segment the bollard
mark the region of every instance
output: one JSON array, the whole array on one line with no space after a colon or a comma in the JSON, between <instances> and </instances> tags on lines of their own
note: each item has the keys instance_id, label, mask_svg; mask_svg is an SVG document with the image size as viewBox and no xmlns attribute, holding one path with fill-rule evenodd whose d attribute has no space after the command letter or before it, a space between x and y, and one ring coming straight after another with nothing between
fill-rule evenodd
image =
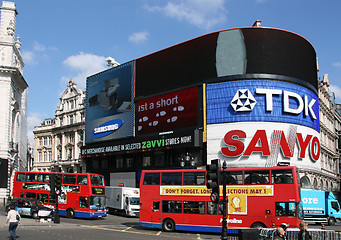
<instances>
[{"instance_id":1,"label":"bollard","mask_svg":"<svg viewBox=\"0 0 341 240\"><path fill-rule=\"evenodd\" d=\"M325 225L323 224L321 224L321 229L325 229Z\"/></svg>"}]
</instances>

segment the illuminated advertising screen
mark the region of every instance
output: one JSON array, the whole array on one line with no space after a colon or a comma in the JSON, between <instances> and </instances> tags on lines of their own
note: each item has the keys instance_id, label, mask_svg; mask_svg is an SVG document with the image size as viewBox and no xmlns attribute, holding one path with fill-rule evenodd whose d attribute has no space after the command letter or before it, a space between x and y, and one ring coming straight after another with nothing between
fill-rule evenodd
<instances>
[{"instance_id":1,"label":"illuminated advertising screen","mask_svg":"<svg viewBox=\"0 0 341 240\"><path fill-rule=\"evenodd\" d=\"M320 153L321 155L320 135L316 130L302 125L273 122L234 122L232 123L211 124L207 126L207 159L219 159L227 161L227 167L257 167L276 166L279 164L288 164L292 166L302 167L308 169L321 170Z\"/></svg>"},{"instance_id":2,"label":"illuminated advertising screen","mask_svg":"<svg viewBox=\"0 0 341 240\"><path fill-rule=\"evenodd\" d=\"M159 96L146 99L138 102L138 111L137 134L143 134L168 131L183 128L197 126L198 124L198 88L196 87L191 88L166 94Z\"/></svg>"},{"instance_id":3,"label":"illuminated advertising screen","mask_svg":"<svg viewBox=\"0 0 341 240\"><path fill-rule=\"evenodd\" d=\"M87 143L97 142L134 136L134 62L129 62L94 75L87 78L86 110L85 141Z\"/></svg>"},{"instance_id":4,"label":"illuminated advertising screen","mask_svg":"<svg viewBox=\"0 0 341 240\"><path fill-rule=\"evenodd\" d=\"M170 47L143 57L136 59L136 97L143 98L163 92L177 89L218 77L233 76L247 74L267 74L281 76L286 76L302 82L317 90L318 86L317 73L316 54L312 44L300 35L287 31L278 29L250 27L251 28L238 28L225 30L204 35L199 37Z\"/></svg>"},{"instance_id":5,"label":"illuminated advertising screen","mask_svg":"<svg viewBox=\"0 0 341 240\"><path fill-rule=\"evenodd\" d=\"M317 95L312 91L302 86L286 82L266 80L244 80L240 81L232 81L213 84L208 84L206 90L207 124L225 123L234 122L253 122L258 121L275 122L279 122L302 125L313 129L320 133L319 108L319 103Z\"/></svg>"}]
</instances>

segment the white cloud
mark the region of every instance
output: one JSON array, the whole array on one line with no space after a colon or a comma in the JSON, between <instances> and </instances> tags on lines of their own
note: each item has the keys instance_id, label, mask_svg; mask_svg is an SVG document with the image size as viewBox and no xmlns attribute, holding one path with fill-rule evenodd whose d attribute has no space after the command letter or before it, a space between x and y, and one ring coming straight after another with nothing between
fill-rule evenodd
<instances>
[{"instance_id":1,"label":"white cloud","mask_svg":"<svg viewBox=\"0 0 341 240\"><path fill-rule=\"evenodd\" d=\"M34 147L34 136L33 131L35 126L40 126L40 125L46 117L46 114L37 113L33 112L29 112L28 114L27 121L27 129L28 139L31 147Z\"/></svg>"},{"instance_id":2,"label":"white cloud","mask_svg":"<svg viewBox=\"0 0 341 240\"><path fill-rule=\"evenodd\" d=\"M46 47L42 44L39 43L35 41L33 45L33 51L42 52L44 52L46 49Z\"/></svg>"},{"instance_id":3,"label":"white cloud","mask_svg":"<svg viewBox=\"0 0 341 240\"><path fill-rule=\"evenodd\" d=\"M335 67L337 67L341 68L341 62L335 62L331 64Z\"/></svg>"},{"instance_id":4,"label":"white cloud","mask_svg":"<svg viewBox=\"0 0 341 240\"><path fill-rule=\"evenodd\" d=\"M87 53L81 52L79 54L71 56L64 60L63 63L64 64L73 70L74 74L73 76L64 76L60 79L65 89L67 82L71 79L72 79L77 83L77 87L83 90L85 89L86 79L87 77L104 70L106 69L106 64L105 57Z\"/></svg>"},{"instance_id":5,"label":"white cloud","mask_svg":"<svg viewBox=\"0 0 341 240\"><path fill-rule=\"evenodd\" d=\"M22 50L21 53L22 56L25 64L31 65L35 65L39 63L39 61L43 59L44 61L49 58L49 54L48 56L49 51L57 51L59 50L55 47L47 47L44 45L35 41L34 42L31 50Z\"/></svg>"},{"instance_id":6,"label":"white cloud","mask_svg":"<svg viewBox=\"0 0 341 240\"><path fill-rule=\"evenodd\" d=\"M329 90L335 94L336 101L337 103L341 103L341 87L334 85L330 85L329 88Z\"/></svg>"},{"instance_id":7,"label":"white cloud","mask_svg":"<svg viewBox=\"0 0 341 240\"><path fill-rule=\"evenodd\" d=\"M128 39L131 42L136 44L140 44L145 42L148 38L149 37L149 33L147 31L144 31L140 32L136 32L130 35Z\"/></svg>"},{"instance_id":8,"label":"white cloud","mask_svg":"<svg viewBox=\"0 0 341 240\"><path fill-rule=\"evenodd\" d=\"M25 64L35 65L37 63L35 59L35 53L32 51L22 51L21 55L22 55L23 60Z\"/></svg>"},{"instance_id":9,"label":"white cloud","mask_svg":"<svg viewBox=\"0 0 341 240\"><path fill-rule=\"evenodd\" d=\"M183 1L178 1L168 2L164 7L158 6L146 6L146 9L153 12L160 12L164 14L169 17L174 18L181 22L184 21L196 26L200 28L209 29L217 24L226 22L227 18L226 16L228 12L224 6L225 0L204 0L206 1L198 0L181 0Z\"/></svg>"}]
</instances>

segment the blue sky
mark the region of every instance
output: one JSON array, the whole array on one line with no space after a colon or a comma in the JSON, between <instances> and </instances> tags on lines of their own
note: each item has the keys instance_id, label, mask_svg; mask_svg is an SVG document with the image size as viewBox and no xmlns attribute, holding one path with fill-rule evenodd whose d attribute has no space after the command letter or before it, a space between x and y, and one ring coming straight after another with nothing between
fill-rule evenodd
<instances>
[{"instance_id":1,"label":"blue sky","mask_svg":"<svg viewBox=\"0 0 341 240\"><path fill-rule=\"evenodd\" d=\"M86 77L103 70L107 69L105 58L110 56L120 63L124 63L151 53L211 32L230 28L250 26L259 18L262 22L262 26L285 29L299 34L308 39L315 48L319 61L320 71L318 75L322 78L325 73L329 73L330 89L336 94L337 102L341 102L341 13L341 1L301 0L176 0L169 1L161 0L16 0L8 0L16 3L18 13L16 27L16 35L20 34L20 40L22 44L21 51L25 63L24 76L29 85L28 110L29 138L32 144L33 135L32 131L34 126L38 126L46 118L53 118L60 97L70 79L74 79L80 88L84 91Z\"/></svg>"}]
</instances>

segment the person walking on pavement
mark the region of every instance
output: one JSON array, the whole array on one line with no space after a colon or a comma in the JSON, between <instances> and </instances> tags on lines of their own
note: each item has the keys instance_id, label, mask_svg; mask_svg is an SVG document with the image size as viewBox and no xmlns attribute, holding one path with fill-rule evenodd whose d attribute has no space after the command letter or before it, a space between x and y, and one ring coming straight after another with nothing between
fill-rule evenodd
<instances>
[{"instance_id":1,"label":"person walking on pavement","mask_svg":"<svg viewBox=\"0 0 341 240\"><path fill-rule=\"evenodd\" d=\"M282 227L278 227L276 230L276 234L274 238L274 240L286 240L285 231Z\"/></svg>"},{"instance_id":2,"label":"person walking on pavement","mask_svg":"<svg viewBox=\"0 0 341 240\"><path fill-rule=\"evenodd\" d=\"M308 224L308 223L303 221L301 223L300 221L299 227L300 231L298 235L298 240L311 240L312 238L308 231L307 232Z\"/></svg>"},{"instance_id":3,"label":"person walking on pavement","mask_svg":"<svg viewBox=\"0 0 341 240\"><path fill-rule=\"evenodd\" d=\"M15 210L15 206L11 204L10 209L7 215L6 223L10 222L9 223L9 232L11 236L10 235L10 240L14 240L16 237L16 228L17 228L19 223L20 223L21 218L19 212Z\"/></svg>"}]
</instances>

